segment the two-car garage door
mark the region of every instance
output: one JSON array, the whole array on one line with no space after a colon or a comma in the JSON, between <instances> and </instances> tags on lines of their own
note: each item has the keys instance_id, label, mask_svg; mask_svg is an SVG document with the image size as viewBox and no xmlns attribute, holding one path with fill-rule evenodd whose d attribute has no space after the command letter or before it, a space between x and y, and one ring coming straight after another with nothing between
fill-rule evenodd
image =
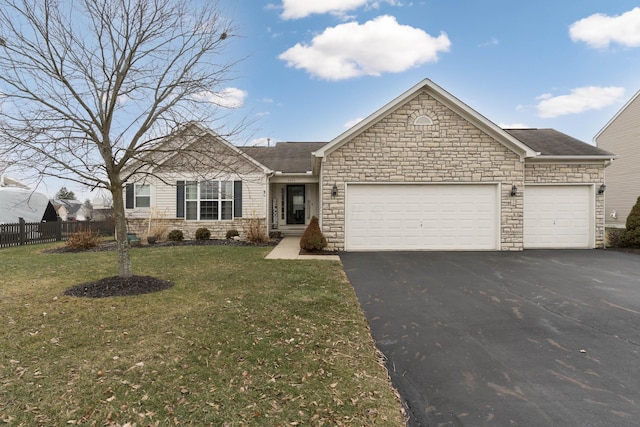
<instances>
[{"instance_id":1,"label":"two-car garage door","mask_svg":"<svg viewBox=\"0 0 640 427\"><path fill-rule=\"evenodd\" d=\"M498 184L348 184L347 189L347 212L345 235L345 249L349 251L369 250L500 250L500 206ZM592 248L594 240L594 214L593 187L589 185L527 185L524 191L524 248Z\"/></svg>"},{"instance_id":2,"label":"two-car garage door","mask_svg":"<svg viewBox=\"0 0 640 427\"><path fill-rule=\"evenodd\" d=\"M498 249L499 235L499 216L498 186L494 184L352 184L347 186L346 250L485 250Z\"/></svg>"}]
</instances>

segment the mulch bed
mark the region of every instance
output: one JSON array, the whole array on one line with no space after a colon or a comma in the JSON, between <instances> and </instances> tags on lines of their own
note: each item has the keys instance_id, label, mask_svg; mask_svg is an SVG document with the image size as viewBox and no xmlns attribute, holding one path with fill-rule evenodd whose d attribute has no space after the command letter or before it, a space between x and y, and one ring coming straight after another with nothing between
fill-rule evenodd
<instances>
[{"instance_id":1,"label":"mulch bed","mask_svg":"<svg viewBox=\"0 0 640 427\"><path fill-rule=\"evenodd\" d=\"M338 251L326 250L312 251L304 249L301 249L299 253L301 255L339 255Z\"/></svg>"},{"instance_id":2,"label":"mulch bed","mask_svg":"<svg viewBox=\"0 0 640 427\"><path fill-rule=\"evenodd\" d=\"M168 281L148 276L134 276L126 278L114 276L98 280L98 281L81 284L72 287L64 291L65 295L78 297L99 298L118 296L128 296L144 294L161 291L172 287L174 284Z\"/></svg>"},{"instance_id":3,"label":"mulch bed","mask_svg":"<svg viewBox=\"0 0 640 427\"><path fill-rule=\"evenodd\" d=\"M126 278L117 276L109 277L93 282L85 283L74 286L64 291L65 295L77 297L98 298L121 296L130 296L158 292L172 287L173 283L165 280L148 276L134 276ZM149 245L141 245L132 248L135 249L172 246L205 246L209 245L222 246L276 246L280 240L272 240L266 243L260 244L244 241L215 239L207 240L185 240L178 242L162 242ZM85 250L74 249L64 246L44 251L46 253L69 253L107 251L113 251L117 249L116 241L106 241L97 247Z\"/></svg>"}]
</instances>

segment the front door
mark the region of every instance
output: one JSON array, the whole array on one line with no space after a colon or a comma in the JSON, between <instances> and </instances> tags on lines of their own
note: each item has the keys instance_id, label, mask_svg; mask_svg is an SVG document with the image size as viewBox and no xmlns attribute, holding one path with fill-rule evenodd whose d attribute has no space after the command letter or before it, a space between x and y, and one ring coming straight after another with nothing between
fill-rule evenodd
<instances>
[{"instance_id":1,"label":"front door","mask_svg":"<svg viewBox=\"0 0 640 427\"><path fill-rule=\"evenodd\" d=\"M305 224L305 185L287 185L287 224L295 225L296 224Z\"/></svg>"}]
</instances>

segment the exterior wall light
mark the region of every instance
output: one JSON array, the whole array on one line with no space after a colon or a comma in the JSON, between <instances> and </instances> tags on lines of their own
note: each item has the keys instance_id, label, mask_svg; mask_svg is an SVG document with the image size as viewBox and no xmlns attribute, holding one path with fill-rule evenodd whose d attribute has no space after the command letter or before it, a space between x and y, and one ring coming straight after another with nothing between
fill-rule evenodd
<instances>
[{"instance_id":1,"label":"exterior wall light","mask_svg":"<svg viewBox=\"0 0 640 427\"><path fill-rule=\"evenodd\" d=\"M510 195L511 196L513 197L517 195L517 187L514 183L511 188Z\"/></svg>"},{"instance_id":2,"label":"exterior wall light","mask_svg":"<svg viewBox=\"0 0 640 427\"><path fill-rule=\"evenodd\" d=\"M598 190L598 194L600 195L604 194L606 189L606 185L604 184L605 183L601 184Z\"/></svg>"},{"instance_id":3,"label":"exterior wall light","mask_svg":"<svg viewBox=\"0 0 640 427\"><path fill-rule=\"evenodd\" d=\"M331 193L332 198L333 198L337 197L338 193L338 188L335 182L332 188Z\"/></svg>"}]
</instances>

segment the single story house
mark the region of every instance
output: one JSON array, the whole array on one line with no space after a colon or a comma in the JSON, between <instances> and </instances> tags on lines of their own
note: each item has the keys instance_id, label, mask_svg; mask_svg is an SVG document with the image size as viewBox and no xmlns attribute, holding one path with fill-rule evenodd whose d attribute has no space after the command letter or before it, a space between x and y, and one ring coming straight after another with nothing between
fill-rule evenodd
<instances>
[{"instance_id":1,"label":"single story house","mask_svg":"<svg viewBox=\"0 0 640 427\"><path fill-rule=\"evenodd\" d=\"M126 209L130 229L143 233L151 221L161 221L171 228L182 229L190 238L198 227L209 227L213 236L222 237L232 228L242 233L253 220L267 233L274 232L301 234L312 216L317 216L330 248L349 251L392 250L520 250L530 248L595 248L604 245L604 171L614 157L611 153L551 129L502 129L430 80L426 78L330 142L284 142L271 147L236 147L206 129L190 123L189 142L217 149L209 158L216 160L207 178L191 169L188 161L181 161L179 150L155 167L167 169L127 182ZM168 138L182 138L178 132Z\"/></svg>"},{"instance_id":2,"label":"single story house","mask_svg":"<svg viewBox=\"0 0 640 427\"><path fill-rule=\"evenodd\" d=\"M605 220L607 227L616 228L625 228L627 217L640 195L640 90L614 115L614 116L598 133L593 139L599 148L609 151L615 152L618 156L611 166L607 168L606 175L607 187L605 195Z\"/></svg>"},{"instance_id":3,"label":"single story house","mask_svg":"<svg viewBox=\"0 0 640 427\"><path fill-rule=\"evenodd\" d=\"M58 217L64 221L87 221L92 219L91 213L92 209L89 207L84 205L83 202L77 200L61 199L51 199L51 203L56 211Z\"/></svg>"}]
</instances>

